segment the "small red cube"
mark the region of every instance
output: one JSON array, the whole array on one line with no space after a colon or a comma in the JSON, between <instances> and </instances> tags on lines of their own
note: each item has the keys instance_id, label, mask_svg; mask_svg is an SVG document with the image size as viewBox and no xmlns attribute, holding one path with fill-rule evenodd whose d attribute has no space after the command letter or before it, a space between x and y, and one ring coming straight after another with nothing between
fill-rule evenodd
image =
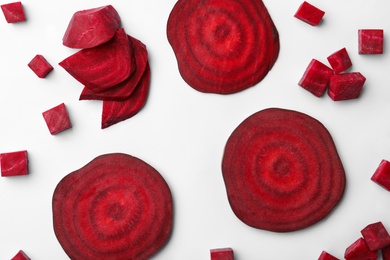
<instances>
[{"instance_id":1,"label":"small red cube","mask_svg":"<svg viewBox=\"0 0 390 260\"><path fill-rule=\"evenodd\" d=\"M316 59L312 59L299 82L298 85L302 87L310 92L314 95L318 97L322 96L326 89L330 80L330 78L333 74L333 70L327 66Z\"/></svg>"},{"instance_id":2,"label":"small red cube","mask_svg":"<svg viewBox=\"0 0 390 260\"><path fill-rule=\"evenodd\" d=\"M371 180L378 184L387 190L390 191L390 162L386 160L382 160L374 173L371 178Z\"/></svg>"},{"instance_id":3,"label":"small red cube","mask_svg":"<svg viewBox=\"0 0 390 260\"><path fill-rule=\"evenodd\" d=\"M360 238L357 240L347 248L345 252L344 257L346 260L354 260L359 259L372 260L376 260L378 257L378 251L371 251L367 245L367 244L363 238Z\"/></svg>"},{"instance_id":4,"label":"small red cube","mask_svg":"<svg viewBox=\"0 0 390 260\"><path fill-rule=\"evenodd\" d=\"M4 153L0 154L1 166L1 176L3 177L14 176L27 175L28 173L28 155L26 149L21 151L12 152L8 153Z\"/></svg>"},{"instance_id":5,"label":"small red cube","mask_svg":"<svg viewBox=\"0 0 390 260\"><path fill-rule=\"evenodd\" d=\"M53 68L52 66L42 55L38 54L28 63L28 65L39 78L45 78L49 72L53 70Z\"/></svg>"},{"instance_id":6,"label":"small red cube","mask_svg":"<svg viewBox=\"0 0 390 260\"><path fill-rule=\"evenodd\" d=\"M351 67L352 65L352 63L347 51L346 48L343 48L339 50L327 57L327 59L332 68L334 72L334 73L338 74L345 71Z\"/></svg>"},{"instance_id":7,"label":"small red cube","mask_svg":"<svg viewBox=\"0 0 390 260\"><path fill-rule=\"evenodd\" d=\"M365 228L361 230L361 233L368 246L370 250L375 251L383 248L390 245L390 236L383 224L382 222L377 222L366 226Z\"/></svg>"},{"instance_id":8,"label":"small red cube","mask_svg":"<svg viewBox=\"0 0 390 260\"><path fill-rule=\"evenodd\" d=\"M10 260L30 260L30 258L21 250Z\"/></svg>"},{"instance_id":9,"label":"small red cube","mask_svg":"<svg viewBox=\"0 0 390 260\"><path fill-rule=\"evenodd\" d=\"M210 252L211 260L234 260L234 253L232 249L233 248L221 248L217 249L211 249Z\"/></svg>"},{"instance_id":10,"label":"small red cube","mask_svg":"<svg viewBox=\"0 0 390 260\"><path fill-rule=\"evenodd\" d=\"M385 260L390 260L390 246L388 246L384 248L381 250L382 255L382 259Z\"/></svg>"},{"instance_id":11,"label":"small red cube","mask_svg":"<svg viewBox=\"0 0 390 260\"><path fill-rule=\"evenodd\" d=\"M325 12L314 6L305 1L299 6L299 7L297 11L294 16L299 19L313 26L315 26L319 24L323 17L325 13Z\"/></svg>"},{"instance_id":12,"label":"small red cube","mask_svg":"<svg viewBox=\"0 0 390 260\"><path fill-rule=\"evenodd\" d=\"M339 258L337 258L325 251L322 251L321 255L319 256L318 260L339 260Z\"/></svg>"},{"instance_id":13,"label":"small red cube","mask_svg":"<svg viewBox=\"0 0 390 260\"><path fill-rule=\"evenodd\" d=\"M24 12L23 7L21 2L12 2L14 3L10 3L1 5L1 8L5 17L5 18L8 23L12 23L21 22L26 20L26 17Z\"/></svg>"},{"instance_id":14,"label":"small red cube","mask_svg":"<svg viewBox=\"0 0 390 260\"><path fill-rule=\"evenodd\" d=\"M328 89L328 94L333 101L337 101L355 99L359 97L363 87L366 79L361 73L357 72L350 72L352 73L335 74L331 76Z\"/></svg>"},{"instance_id":15,"label":"small red cube","mask_svg":"<svg viewBox=\"0 0 390 260\"><path fill-rule=\"evenodd\" d=\"M42 114L51 134L55 135L68 129L72 127L71 124L70 120L66 107L64 103L61 103L61 104L46 111L42 113Z\"/></svg>"},{"instance_id":16,"label":"small red cube","mask_svg":"<svg viewBox=\"0 0 390 260\"><path fill-rule=\"evenodd\" d=\"M381 54L383 53L383 49L384 33L383 29L360 29L362 30L358 30L358 53L361 54Z\"/></svg>"}]
</instances>

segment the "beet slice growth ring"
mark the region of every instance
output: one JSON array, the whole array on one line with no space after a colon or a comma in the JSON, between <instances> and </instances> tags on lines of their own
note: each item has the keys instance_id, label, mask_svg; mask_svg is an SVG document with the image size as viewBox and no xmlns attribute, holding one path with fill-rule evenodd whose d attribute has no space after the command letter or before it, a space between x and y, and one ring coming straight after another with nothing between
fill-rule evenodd
<instances>
[{"instance_id":1,"label":"beet slice growth ring","mask_svg":"<svg viewBox=\"0 0 390 260\"><path fill-rule=\"evenodd\" d=\"M119 260L138 259L147 259L159 251L169 238L172 227L172 197L169 187L161 175L153 168L141 160L126 154L114 153L99 156L83 167L65 176L58 184L54 192L52 204L53 210L53 220L55 235L66 253L72 259L115 259Z\"/></svg>"},{"instance_id":2,"label":"beet slice growth ring","mask_svg":"<svg viewBox=\"0 0 390 260\"><path fill-rule=\"evenodd\" d=\"M233 131L226 144L222 164L222 171L227 193L228 199L233 211L240 220L252 227L278 232L287 232L302 229L312 225L327 216L339 202L343 195L346 181L344 169L331 136L325 127L317 120L305 114L295 111L276 108L270 108L256 113L247 118Z\"/></svg>"}]
</instances>

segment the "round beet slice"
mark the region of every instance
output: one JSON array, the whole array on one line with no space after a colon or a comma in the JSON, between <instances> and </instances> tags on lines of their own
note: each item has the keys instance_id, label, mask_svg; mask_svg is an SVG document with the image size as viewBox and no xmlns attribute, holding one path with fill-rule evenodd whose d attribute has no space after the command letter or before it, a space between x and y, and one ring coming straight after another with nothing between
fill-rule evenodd
<instances>
[{"instance_id":1,"label":"round beet slice","mask_svg":"<svg viewBox=\"0 0 390 260\"><path fill-rule=\"evenodd\" d=\"M167 25L167 37L177 59L179 71L182 77L190 86L199 91L208 93L229 94L243 90L252 86L262 80L273 66L279 53L279 36L276 28L262 0L179 0L175 5L170 13Z\"/></svg>"},{"instance_id":2,"label":"round beet slice","mask_svg":"<svg viewBox=\"0 0 390 260\"><path fill-rule=\"evenodd\" d=\"M71 259L120 259L124 260L133 259L147 259L161 249L170 237L172 225L172 199L170 189L161 175L151 166L139 159L126 154L114 153L99 156L83 167L65 176L58 184L54 192L52 204L54 232L64 250Z\"/></svg>"},{"instance_id":3,"label":"round beet slice","mask_svg":"<svg viewBox=\"0 0 390 260\"><path fill-rule=\"evenodd\" d=\"M330 213L342 198L346 182L344 169L332 138L327 129L317 120L300 112L277 108L270 108L257 112L246 119L233 131L226 144L222 164L222 171L227 193L228 199L233 211L240 220L252 227L278 232L285 232L299 230L314 224L321 220Z\"/></svg>"}]
</instances>

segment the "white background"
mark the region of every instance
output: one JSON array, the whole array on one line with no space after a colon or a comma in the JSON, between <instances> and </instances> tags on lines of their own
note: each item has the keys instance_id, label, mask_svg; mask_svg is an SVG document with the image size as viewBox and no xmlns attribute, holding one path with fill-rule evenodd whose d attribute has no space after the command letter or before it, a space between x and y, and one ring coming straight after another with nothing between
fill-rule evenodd
<instances>
[{"instance_id":1,"label":"white background","mask_svg":"<svg viewBox=\"0 0 390 260\"><path fill-rule=\"evenodd\" d=\"M238 260L273 259L317 259L323 249L342 259L346 247L360 237L360 230L372 222L381 221L390 229L390 193L369 179L382 159L390 159L390 69L388 31L390 24L390 2L386 0L312 0L311 3L326 12L321 26L313 27L295 18L294 13L302 2L298 0L280 1L264 0L279 32L281 47L279 57L273 69L263 81L254 87L236 94L228 95L204 94L191 89L179 75L175 58L166 36L166 21L176 0L75 1L24 0L23 4L27 17L26 23L8 24L0 18L1 45L0 52L0 152L28 150L30 175L26 176L0 179L0 259L10 259L21 248L34 260L68 259L55 237L52 226L51 201L54 188L65 175L81 167L98 155L113 152L127 153L142 159L157 169L167 181L173 194L175 211L172 235L168 243L153 259L180 260L184 259L205 260L210 258L209 249L221 247L232 247ZM225 142L235 127L250 114L269 107L278 107L298 110L316 118L324 124L332 134L346 171L347 185L343 200L328 218L307 229L289 233L276 233L250 228L235 217L228 204L220 167ZM104 130L100 129L101 101L78 101L82 86L57 64L75 51L62 45L62 37L73 13L79 10L101 6L111 3L120 14L123 26L128 33L144 42L148 48L152 75L150 93L146 106L138 115ZM334 102L327 96L316 98L297 84L310 60L315 58L327 64L326 57L343 47L347 48L353 64L351 71L361 72L367 79L362 95L357 100ZM357 31L364 28L379 28L385 31L385 51L384 55L358 56ZM63 102L67 105L73 128L55 136L50 135L42 116L42 112ZM39 79L26 65L37 54L42 54L55 68L45 79Z\"/></svg>"}]
</instances>

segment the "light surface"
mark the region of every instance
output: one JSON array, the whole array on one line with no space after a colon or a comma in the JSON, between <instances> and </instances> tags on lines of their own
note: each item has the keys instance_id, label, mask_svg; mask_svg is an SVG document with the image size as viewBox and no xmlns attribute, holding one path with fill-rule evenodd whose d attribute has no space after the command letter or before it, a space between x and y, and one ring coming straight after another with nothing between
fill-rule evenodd
<instances>
[{"instance_id":1,"label":"light surface","mask_svg":"<svg viewBox=\"0 0 390 260\"><path fill-rule=\"evenodd\" d=\"M211 248L232 247L238 260L272 259L317 259L323 249L342 259L346 247L360 237L360 230L372 222L381 221L390 229L390 193L369 180L382 159L390 159L390 65L388 33L390 24L390 2L385 0L345 0L311 1L310 3L325 11L322 23L315 28L293 17L302 1L264 1L280 34L281 50L275 66L263 81L254 87L236 94L226 96L200 93L189 87L179 75L175 58L166 36L166 22L176 0L109 1L75 1L25 0L24 5L27 21L19 24L7 24L5 19L0 20L1 43L0 54L0 153L28 149L30 175L12 178L0 178L0 259L10 259L22 248L31 259L68 259L55 237L52 226L51 199L54 188L65 175L83 166L98 155L114 152L123 152L141 158L153 166L164 176L172 191L175 210L174 226L170 242L152 259L161 260L208 260ZM297 110L314 117L323 123L332 134L346 171L347 185L344 198L332 214L323 221L307 229L289 233L274 233L248 227L235 217L228 204L220 166L225 142L232 131L240 122L253 113L268 107L278 107ZM150 94L145 108L135 117L105 129L100 129L101 101L78 101L82 86L57 64L75 51L62 45L62 37L73 13L79 10L101 6L111 3L120 14L123 26L128 33L144 42L148 48L152 75ZM362 94L357 100L334 102L327 95L317 98L297 85L310 59L315 58L327 64L326 57L343 47L347 48L353 64L351 71L358 71L367 78ZM385 29L384 55L358 55L358 29L366 28ZM56 136L50 135L41 113L63 102L67 107L74 127ZM55 68L45 79L39 79L26 65L37 54L42 54Z\"/></svg>"}]
</instances>

